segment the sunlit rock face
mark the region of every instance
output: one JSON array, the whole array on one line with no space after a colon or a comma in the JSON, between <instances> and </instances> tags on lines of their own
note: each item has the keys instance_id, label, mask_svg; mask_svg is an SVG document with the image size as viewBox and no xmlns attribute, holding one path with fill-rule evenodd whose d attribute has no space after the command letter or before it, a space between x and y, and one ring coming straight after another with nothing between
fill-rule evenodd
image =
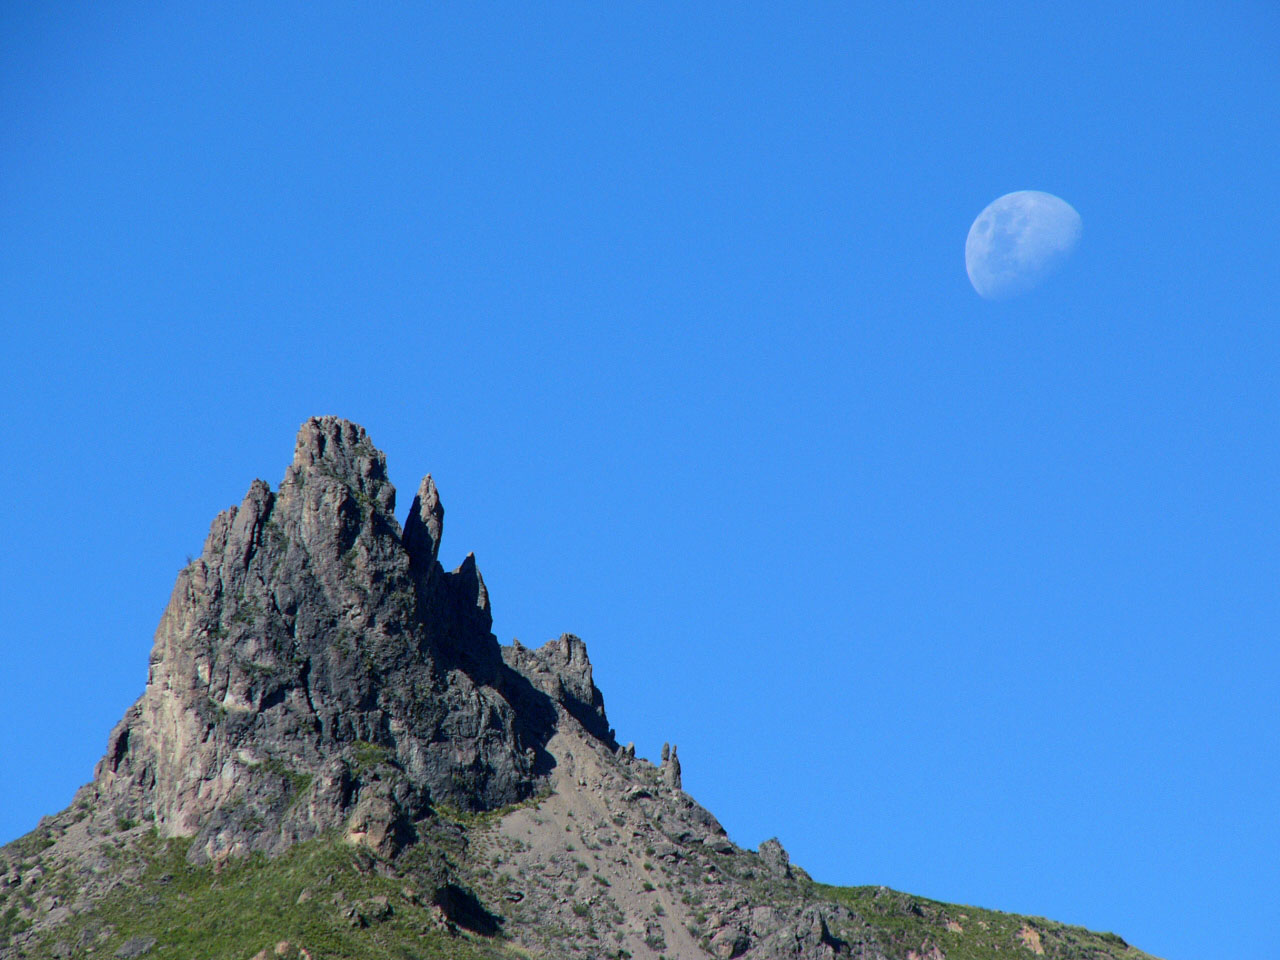
<instances>
[{"instance_id":1,"label":"sunlit rock face","mask_svg":"<svg viewBox=\"0 0 1280 960\"><path fill-rule=\"evenodd\" d=\"M387 477L385 458L358 425L330 417L307 420L298 434L294 457L277 491L255 480L242 502L215 518L201 555L181 572L155 638L146 690L112 734L96 773L96 788L128 817L153 819L162 836L196 836L195 855L219 858L248 849L274 849L347 823L354 810L384 821L363 832L388 844L432 803L483 810L523 799L537 789L550 764L543 748L556 719L549 698L506 664L494 635L487 591L472 555L450 573L437 560L445 513L431 477L424 479L403 532L394 516L395 491ZM582 687L584 652L566 660L570 688L599 711L598 733L610 737L598 689Z\"/></svg>"}]
</instances>

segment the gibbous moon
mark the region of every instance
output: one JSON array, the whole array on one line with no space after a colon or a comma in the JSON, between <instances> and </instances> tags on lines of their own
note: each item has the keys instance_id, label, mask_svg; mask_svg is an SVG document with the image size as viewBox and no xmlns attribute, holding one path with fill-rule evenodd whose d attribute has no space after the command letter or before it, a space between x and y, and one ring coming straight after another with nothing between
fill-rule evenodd
<instances>
[{"instance_id":1,"label":"gibbous moon","mask_svg":"<svg viewBox=\"0 0 1280 960\"><path fill-rule=\"evenodd\" d=\"M1051 194L1029 190L1009 193L994 201L981 212L970 227L965 246L966 271L974 288L983 298L995 300L1006 299L1029 291L1057 270L1075 248L1083 231L1081 218L1071 205Z\"/></svg>"}]
</instances>

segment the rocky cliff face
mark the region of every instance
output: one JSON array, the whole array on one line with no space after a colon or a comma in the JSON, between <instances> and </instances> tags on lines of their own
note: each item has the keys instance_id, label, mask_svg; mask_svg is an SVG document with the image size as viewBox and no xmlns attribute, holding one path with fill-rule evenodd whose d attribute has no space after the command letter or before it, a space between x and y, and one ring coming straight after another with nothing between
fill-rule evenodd
<instances>
[{"instance_id":1,"label":"rocky cliff face","mask_svg":"<svg viewBox=\"0 0 1280 960\"><path fill-rule=\"evenodd\" d=\"M298 435L294 456L277 491L255 480L241 503L215 518L200 557L181 572L155 638L146 691L113 732L94 781L100 796L124 818L153 821L162 836L196 836L192 856L216 859L253 849L272 851L346 824L356 810L377 844L400 843L432 803L478 811L516 802L539 790L551 766L544 747L554 728L553 697L565 696L604 741L611 737L580 641L563 641L564 656L512 654L510 667L493 635L488 595L473 556L449 573L437 561L445 514L431 477L423 479L403 532L394 515L395 491L387 478L385 458L359 426L328 416L307 421ZM523 664L533 671L537 687L517 671Z\"/></svg>"},{"instance_id":2,"label":"rocky cliff face","mask_svg":"<svg viewBox=\"0 0 1280 960\"><path fill-rule=\"evenodd\" d=\"M752 853L733 844L716 818L684 792L677 747L664 745L658 765L616 743L583 641L568 634L537 649L499 645L493 635L488 593L472 555L450 572L438 560L445 511L430 476L423 480L401 530L383 455L356 424L326 416L305 422L279 489L255 480L241 503L215 518L200 557L182 570L156 634L145 691L110 735L106 754L71 806L0 852L0 959L165 956L237 958L496 957L807 960L841 957L944 960L947 953L982 960L1025 950L1050 957L1140 960L1123 941L1041 921L933 903L875 888L843 890L815 885L774 840Z\"/></svg>"}]
</instances>

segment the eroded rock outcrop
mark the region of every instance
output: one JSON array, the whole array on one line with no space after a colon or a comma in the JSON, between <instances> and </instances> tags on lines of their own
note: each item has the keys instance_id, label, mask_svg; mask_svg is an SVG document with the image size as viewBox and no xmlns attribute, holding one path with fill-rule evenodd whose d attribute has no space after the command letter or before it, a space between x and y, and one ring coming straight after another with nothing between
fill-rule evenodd
<instances>
[{"instance_id":1,"label":"eroded rock outcrop","mask_svg":"<svg viewBox=\"0 0 1280 960\"><path fill-rule=\"evenodd\" d=\"M444 513L433 479L424 478L402 531L394 515L395 491L387 477L385 458L361 427L335 417L309 419L298 433L294 456L277 491L256 480L241 503L215 518L200 557L183 569L156 634L146 691L113 732L95 777L96 791L124 817L152 820L163 836L197 836L193 856L221 857L250 849L271 850L345 824L357 812L363 824L351 830L383 847L395 843L434 802L464 809L488 809L517 801L536 791L550 764L543 747L555 723L553 699L562 702L598 736L611 737L581 640L567 638L512 661L531 670L533 683L507 664L493 634L488 594L473 555L450 573L438 561Z\"/></svg>"}]
</instances>

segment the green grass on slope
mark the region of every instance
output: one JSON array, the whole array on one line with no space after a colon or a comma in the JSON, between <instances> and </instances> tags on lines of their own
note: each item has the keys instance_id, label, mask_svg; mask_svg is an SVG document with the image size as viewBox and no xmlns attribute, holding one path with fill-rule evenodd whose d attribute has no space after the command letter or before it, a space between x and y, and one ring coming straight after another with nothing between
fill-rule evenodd
<instances>
[{"instance_id":1,"label":"green grass on slope","mask_svg":"<svg viewBox=\"0 0 1280 960\"><path fill-rule=\"evenodd\" d=\"M815 895L847 906L864 919L874 931L875 940L893 960L908 960L909 954L927 960L935 948L948 960L994 960L1014 958L1054 960L1154 960L1112 933L1098 933L1044 919L937 902L876 886L844 887L814 884Z\"/></svg>"},{"instance_id":2,"label":"green grass on slope","mask_svg":"<svg viewBox=\"0 0 1280 960\"><path fill-rule=\"evenodd\" d=\"M68 921L24 949L28 957L70 956L111 957L130 940L155 938L145 960L245 960L286 940L318 960L491 960L523 955L499 941L463 934L454 936L438 928L430 902L433 892L428 864L417 878L411 853L399 877L386 876L368 853L332 839L303 842L273 861L257 855L221 867L194 867L186 861L187 842L179 840L162 841L152 835L143 840L137 853L148 861L140 881L110 894L96 909Z\"/></svg>"},{"instance_id":3,"label":"green grass on slope","mask_svg":"<svg viewBox=\"0 0 1280 960\"><path fill-rule=\"evenodd\" d=\"M187 840L161 840L152 832L107 852L118 877L138 877L107 895L93 910L74 917L23 946L21 956L33 958L112 958L129 943L152 943L144 960L246 960L287 940L294 948L284 960L295 960L301 947L315 960L511 960L528 954L502 938L477 935L465 928L443 929L432 895L466 857L463 833L443 820L438 831L404 853L392 866L334 837L299 844L274 860L256 855L221 866L193 866L186 860ZM1153 960L1111 933L1096 933L1048 920L938 902L878 887L837 887L814 883L799 871L800 885L760 886L752 891L758 903L826 900L847 906L865 925L832 933L884 952L892 960L1129 960ZM75 901L74 877L61 875L51 864L37 894L56 893L64 904ZM452 905L465 916L466 897ZM8 938L0 934L0 955Z\"/></svg>"}]
</instances>

